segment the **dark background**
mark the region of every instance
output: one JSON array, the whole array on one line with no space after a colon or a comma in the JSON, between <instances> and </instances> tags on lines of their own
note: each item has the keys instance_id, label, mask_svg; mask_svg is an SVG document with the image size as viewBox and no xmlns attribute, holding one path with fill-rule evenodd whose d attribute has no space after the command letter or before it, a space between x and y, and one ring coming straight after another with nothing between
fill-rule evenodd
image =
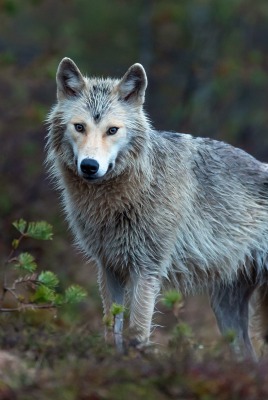
<instances>
[{"instance_id":1,"label":"dark background","mask_svg":"<svg viewBox=\"0 0 268 400\"><path fill-rule=\"evenodd\" d=\"M58 196L49 180L44 168L45 118L56 97L55 73L59 62L65 56L73 58L83 73L87 75L121 77L134 62L141 62L146 69L149 82L145 106L155 128L195 134L223 140L244 149L263 161L268 161L267 109L268 103L268 0L184 0L176 1L92 0L0 0L0 235L0 257L3 261L9 252L10 243L16 233L10 224L16 219L22 217L29 220L46 220L54 226L55 237L53 242L42 245L31 243L25 245L37 258L41 265L57 272L63 280L87 284L86 276L95 276L71 245L71 238L60 209Z\"/></svg>"}]
</instances>

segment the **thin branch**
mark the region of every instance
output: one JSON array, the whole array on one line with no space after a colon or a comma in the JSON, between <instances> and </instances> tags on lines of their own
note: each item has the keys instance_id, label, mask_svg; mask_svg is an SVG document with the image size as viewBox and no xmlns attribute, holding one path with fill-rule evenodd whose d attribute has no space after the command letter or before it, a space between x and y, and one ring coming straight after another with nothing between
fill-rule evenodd
<instances>
[{"instance_id":1,"label":"thin branch","mask_svg":"<svg viewBox=\"0 0 268 400\"><path fill-rule=\"evenodd\" d=\"M0 300L0 304L2 305L4 301L5 296L8 290L7 285L6 273L4 270L4 285L2 293ZM13 262L14 258L14 254L16 249L13 247L11 250L9 255L4 263L4 267L6 267L9 263ZM16 248L17 248L24 237L26 237L26 234L21 234L21 235L17 240L17 244Z\"/></svg>"},{"instance_id":2,"label":"thin branch","mask_svg":"<svg viewBox=\"0 0 268 400\"><path fill-rule=\"evenodd\" d=\"M23 238L24 238L28 235L24 234L20 234L22 235L16 240L18 241L17 244L16 249L13 247L10 252L9 257L8 255L7 259L4 264L6 265L12 261L9 260L13 259L13 256L15 252Z\"/></svg>"},{"instance_id":3,"label":"thin branch","mask_svg":"<svg viewBox=\"0 0 268 400\"><path fill-rule=\"evenodd\" d=\"M7 292L9 293L15 298L18 303L22 303L19 298L19 296L18 296L13 288L4 288L6 294Z\"/></svg>"},{"instance_id":4,"label":"thin branch","mask_svg":"<svg viewBox=\"0 0 268 400\"><path fill-rule=\"evenodd\" d=\"M20 299L20 295L16 293L16 289L17 285L26 284L33 284L37 285L41 283L36 279L37 277L37 273L20 278L16 279L11 287L4 286L3 288L3 292L1 300L1 301L3 305L4 298L6 294L6 293L10 293L15 299L18 304L20 305L19 308L27 306L31 306L30 305L29 303L25 303ZM15 309L11 309L14 311L18 310L18 308L13 308ZM1 312L1 307L0 310Z\"/></svg>"},{"instance_id":5,"label":"thin branch","mask_svg":"<svg viewBox=\"0 0 268 400\"><path fill-rule=\"evenodd\" d=\"M38 305L30 303L29 304L21 303L21 306L13 308L0 308L0 312L9 312L22 311L26 309L36 310L37 309L53 309L57 308L57 306L52 304L44 304Z\"/></svg>"},{"instance_id":6,"label":"thin branch","mask_svg":"<svg viewBox=\"0 0 268 400\"><path fill-rule=\"evenodd\" d=\"M31 275L27 275L23 277L19 278L14 281L12 286L10 287L5 287L6 290L12 289L10 290L16 290L16 286L22 284L33 284L37 285L42 283L36 279L38 275L39 274L35 273Z\"/></svg>"}]
</instances>

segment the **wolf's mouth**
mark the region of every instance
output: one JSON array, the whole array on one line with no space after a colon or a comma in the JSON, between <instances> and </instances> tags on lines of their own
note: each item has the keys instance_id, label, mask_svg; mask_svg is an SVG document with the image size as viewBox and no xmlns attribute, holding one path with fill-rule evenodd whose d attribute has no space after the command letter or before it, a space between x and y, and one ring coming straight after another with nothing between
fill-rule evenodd
<instances>
[{"instance_id":1,"label":"wolf's mouth","mask_svg":"<svg viewBox=\"0 0 268 400\"><path fill-rule=\"evenodd\" d=\"M84 174L82 175L83 179L84 179L88 181L96 181L101 179L103 177L92 176L86 175L88 174Z\"/></svg>"},{"instance_id":2,"label":"wolf's mouth","mask_svg":"<svg viewBox=\"0 0 268 400\"><path fill-rule=\"evenodd\" d=\"M100 181L104 178L105 178L108 173L112 171L114 165L112 164L114 163L109 163L108 168L106 172L103 176L92 175L86 174L88 173L83 173L82 178L86 180L86 181L93 182Z\"/></svg>"}]
</instances>

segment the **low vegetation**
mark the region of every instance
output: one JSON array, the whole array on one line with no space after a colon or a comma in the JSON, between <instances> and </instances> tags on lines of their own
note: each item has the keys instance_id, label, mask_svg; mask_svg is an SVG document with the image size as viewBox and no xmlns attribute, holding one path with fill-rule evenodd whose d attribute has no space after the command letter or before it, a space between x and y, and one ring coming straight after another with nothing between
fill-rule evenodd
<instances>
[{"instance_id":1,"label":"low vegetation","mask_svg":"<svg viewBox=\"0 0 268 400\"><path fill-rule=\"evenodd\" d=\"M2 329L0 333L0 400L27 399L80 400L98 400L105 399L118 400L126 398L156 400L160 399L221 400L241 399L246 400L268 398L268 382L266 378L268 367L268 360L262 360L257 364L250 361L236 361L229 351L228 342L233 339L231 335L207 346L196 339L195 334L190 327L181 317L184 304L181 294L175 291L165 292L161 303L163 310L172 314L174 323L169 332L167 345L152 345L145 348L136 349L126 344L124 354L118 354L112 345L104 342L99 314L98 330L93 323L93 314L88 313L86 305L88 299L84 290L80 286L72 285L64 290L57 276L51 271L38 271L36 260L28 253L19 251L22 240L29 238L44 240L52 240L52 227L45 222L29 223L21 219L13 224L21 236L13 240L11 252L6 263L0 317ZM111 310L111 317L103 322L108 328L112 327L115 315L125 310L114 304ZM94 303L94 292L89 293L90 301Z\"/></svg>"},{"instance_id":2,"label":"low vegetation","mask_svg":"<svg viewBox=\"0 0 268 400\"><path fill-rule=\"evenodd\" d=\"M52 240L53 234L51 225L44 221L34 222L27 222L23 219L14 222L13 225L19 232L20 236L12 241L12 249L5 263L4 278L1 300L2 305L0 308L0 312L6 312L23 311L27 309L37 310L38 309L51 309L70 303L75 303L81 301L86 295L85 290L77 285L73 285L69 287L62 293L58 292L59 280L56 274L51 271L45 271L37 272L37 264L32 254L25 252L18 252L19 245L27 238L31 238L39 240ZM8 295L10 300L16 303L14 306L4 307L5 302ZM11 284L9 281L9 275L14 275L14 270L17 272L16 276ZM10 265L14 269L10 271Z\"/></svg>"},{"instance_id":3,"label":"low vegetation","mask_svg":"<svg viewBox=\"0 0 268 400\"><path fill-rule=\"evenodd\" d=\"M56 318L47 310L39 310L33 314L33 312L1 314L1 325L6 328L1 331L0 338L1 349L0 356L1 376L0 383L0 399L14 399L27 400L31 398L60 400L111 399L118 400L130 397L134 399L178 399L223 400L240 399L247 400L268 398L268 383L266 375L268 367L267 361L261 361L258 365L248 361L235 361L231 356L224 341L210 348L205 349L195 341L194 336L186 325L178 323L170 336L170 342L166 347L154 346L139 350L129 347L122 356L117 354L112 346L105 344L102 336L91 328L90 321L86 322L76 317L72 322L65 316L69 313L74 313L74 309L67 306L62 315ZM77 304L75 310L78 314Z\"/></svg>"}]
</instances>

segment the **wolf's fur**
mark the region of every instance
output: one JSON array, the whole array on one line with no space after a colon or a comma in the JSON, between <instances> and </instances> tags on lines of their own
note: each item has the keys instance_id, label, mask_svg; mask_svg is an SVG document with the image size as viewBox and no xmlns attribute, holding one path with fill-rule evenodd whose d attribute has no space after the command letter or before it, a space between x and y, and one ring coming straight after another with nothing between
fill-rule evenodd
<instances>
[{"instance_id":1,"label":"wolf's fur","mask_svg":"<svg viewBox=\"0 0 268 400\"><path fill-rule=\"evenodd\" d=\"M136 64L130 68L121 80L108 79L84 78L74 63L65 57L59 66L57 74L58 101L48 117L50 125L47 144L47 160L61 192L66 215L78 245L98 265L99 283L106 314L113 302L122 303L128 290L130 299L130 324L139 340L146 341L149 337L155 301L165 281L186 292L207 287L210 293L212 306L222 332L233 328L237 333L237 344L244 347L249 354L252 350L248 334L248 301L254 289L265 282L267 273L268 229L268 167L241 150L219 141L194 137L190 135L156 131L151 126L143 110L144 95L147 84L146 75L141 65ZM95 180L88 180L81 170L81 161L86 160L96 160L100 164ZM118 315L114 327L117 345L121 347L122 315ZM74 124L83 124L85 130L82 134L75 131ZM109 127L119 127L118 132L112 136L107 134Z\"/></svg>"}]
</instances>

